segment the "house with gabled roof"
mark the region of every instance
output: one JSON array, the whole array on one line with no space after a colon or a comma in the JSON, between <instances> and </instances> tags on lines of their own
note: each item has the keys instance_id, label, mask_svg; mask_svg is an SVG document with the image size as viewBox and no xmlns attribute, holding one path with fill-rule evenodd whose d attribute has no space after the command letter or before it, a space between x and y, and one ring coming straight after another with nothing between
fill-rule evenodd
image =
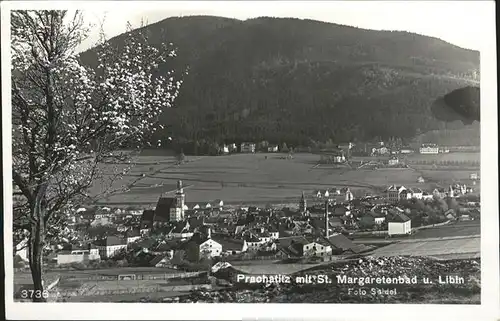
<instances>
[{"instance_id":1,"label":"house with gabled roof","mask_svg":"<svg viewBox=\"0 0 500 321\"><path fill-rule=\"evenodd\" d=\"M141 234L139 229L135 228L131 228L133 229L130 229L125 232L125 236L127 241L127 244L133 243L137 241L141 238Z\"/></svg>"},{"instance_id":2,"label":"house with gabled roof","mask_svg":"<svg viewBox=\"0 0 500 321\"><path fill-rule=\"evenodd\" d=\"M222 248L222 255L235 255L243 253L247 251L249 247L245 239L237 239L226 237L214 235L212 238L218 243L221 244Z\"/></svg>"},{"instance_id":3,"label":"house with gabled roof","mask_svg":"<svg viewBox=\"0 0 500 321\"><path fill-rule=\"evenodd\" d=\"M432 193L433 195L434 196L440 198L445 198L447 196L447 192L448 192L445 188L437 187L439 188L435 188Z\"/></svg>"},{"instance_id":4,"label":"house with gabled roof","mask_svg":"<svg viewBox=\"0 0 500 321\"><path fill-rule=\"evenodd\" d=\"M402 213L397 211L392 211L387 219L388 223L388 234L391 235L400 235L411 234L412 229L411 228L411 220L409 217Z\"/></svg>"},{"instance_id":5,"label":"house with gabled roof","mask_svg":"<svg viewBox=\"0 0 500 321\"><path fill-rule=\"evenodd\" d=\"M222 208L224 206L224 202L220 199L217 199L213 201L212 200L211 204L213 208Z\"/></svg>"},{"instance_id":6,"label":"house with gabled roof","mask_svg":"<svg viewBox=\"0 0 500 321\"><path fill-rule=\"evenodd\" d=\"M127 248L127 239L114 236L109 236L106 238L95 242L95 245L99 251L100 258L110 258L114 256L122 250Z\"/></svg>"},{"instance_id":7,"label":"house with gabled roof","mask_svg":"<svg viewBox=\"0 0 500 321\"><path fill-rule=\"evenodd\" d=\"M340 233L335 233L325 238L328 242L330 245L332 249L332 254L345 254L346 252L351 253L359 253L361 249L362 248L358 245L354 243L344 235Z\"/></svg>"},{"instance_id":8,"label":"house with gabled roof","mask_svg":"<svg viewBox=\"0 0 500 321\"><path fill-rule=\"evenodd\" d=\"M177 238L184 239L192 237L194 233L188 221L183 221L181 222L177 222L175 225L168 234L169 237L173 238Z\"/></svg>"},{"instance_id":9,"label":"house with gabled roof","mask_svg":"<svg viewBox=\"0 0 500 321\"><path fill-rule=\"evenodd\" d=\"M183 248L186 252L188 260L193 261L197 261L205 257L207 258L219 256L222 254L222 245L211 238L210 228L207 233L196 232L187 242L183 243Z\"/></svg>"},{"instance_id":10,"label":"house with gabled roof","mask_svg":"<svg viewBox=\"0 0 500 321\"><path fill-rule=\"evenodd\" d=\"M398 202L404 198L402 197L406 198L407 196L407 192L404 192L408 189L404 186L392 185L386 189L386 196L389 202L393 202L394 203Z\"/></svg>"}]
</instances>

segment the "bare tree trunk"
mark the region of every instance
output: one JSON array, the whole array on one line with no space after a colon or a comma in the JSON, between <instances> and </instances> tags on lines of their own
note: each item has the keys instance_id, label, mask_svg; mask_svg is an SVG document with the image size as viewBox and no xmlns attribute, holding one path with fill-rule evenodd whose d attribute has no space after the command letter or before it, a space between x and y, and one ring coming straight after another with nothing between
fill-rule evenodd
<instances>
[{"instance_id":1,"label":"bare tree trunk","mask_svg":"<svg viewBox=\"0 0 500 321\"><path fill-rule=\"evenodd\" d=\"M45 231L44 220L44 212L38 201L33 210L36 221L32 223L31 233L29 243L29 262L33 283L33 296L32 298L33 302L45 302L46 300L43 296L43 289L42 272L43 258L44 236Z\"/></svg>"}]
</instances>

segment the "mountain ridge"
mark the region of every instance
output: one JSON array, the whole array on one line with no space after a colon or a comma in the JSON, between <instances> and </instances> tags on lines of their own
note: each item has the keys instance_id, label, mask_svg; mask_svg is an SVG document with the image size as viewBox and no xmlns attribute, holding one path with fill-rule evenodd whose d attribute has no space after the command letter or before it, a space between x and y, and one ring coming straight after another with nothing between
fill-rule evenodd
<instances>
[{"instance_id":1,"label":"mountain ridge","mask_svg":"<svg viewBox=\"0 0 500 321\"><path fill-rule=\"evenodd\" d=\"M262 17L243 20L210 16L169 17L131 32L147 32L149 43L156 46L163 42L172 42L178 49L178 58L174 69L180 72L189 66L189 74L185 76L176 107L165 111L161 121L168 128L153 139L157 140L168 135L187 141L206 140L221 142L252 140L266 140L278 143L306 144L311 140L365 140L377 136L413 137L418 132L442 129L459 129L464 127L457 123L448 124L434 118L430 109L433 100L452 90L473 83L479 69L479 52L461 48L438 39L402 31L386 31L370 30L307 19ZM82 60L91 65L96 50L82 53ZM112 43L120 44L127 33L110 39Z\"/></svg>"}]
</instances>

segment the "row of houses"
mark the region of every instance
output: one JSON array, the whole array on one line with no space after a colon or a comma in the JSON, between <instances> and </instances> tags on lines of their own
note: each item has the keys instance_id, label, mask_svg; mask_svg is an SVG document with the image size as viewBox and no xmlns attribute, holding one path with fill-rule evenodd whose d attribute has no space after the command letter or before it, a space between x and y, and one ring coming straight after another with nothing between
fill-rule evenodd
<instances>
[{"instance_id":1,"label":"row of houses","mask_svg":"<svg viewBox=\"0 0 500 321\"><path fill-rule=\"evenodd\" d=\"M314 198L327 198L335 196L345 196L346 200L347 201L351 200L354 198L352 193L348 187L344 188L331 188L314 190L312 194Z\"/></svg>"},{"instance_id":2,"label":"row of houses","mask_svg":"<svg viewBox=\"0 0 500 321\"><path fill-rule=\"evenodd\" d=\"M240 144L240 152L243 153L255 153L257 150L257 144L249 142L244 142ZM225 144L220 147L220 151L223 155L224 154L234 153L238 151L237 145L235 143L227 145ZM266 151L271 153L280 151L278 145L272 144L264 144L260 143L259 146L260 150L264 150L265 149Z\"/></svg>"},{"instance_id":3,"label":"row of houses","mask_svg":"<svg viewBox=\"0 0 500 321\"><path fill-rule=\"evenodd\" d=\"M389 186L386 190L386 197L389 202L396 203L403 200L417 199L426 200L430 200L436 197L443 199L444 198L449 197L453 198L461 194L462 195L473 192L472 188L468 187L464 184L456 184L454 185L450 185L448 189L439 187L440 188L436 188L430 193L423 191L419 188L408 188L404 186L400 185L393 185Z\"/></svg>"}]
</instances>

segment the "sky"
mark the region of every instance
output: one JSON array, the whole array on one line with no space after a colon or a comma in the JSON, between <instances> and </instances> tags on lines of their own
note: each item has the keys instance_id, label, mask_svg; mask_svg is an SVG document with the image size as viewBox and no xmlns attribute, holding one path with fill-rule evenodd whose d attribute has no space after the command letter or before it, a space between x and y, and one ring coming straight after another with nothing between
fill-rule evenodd
<instances>
[{"instance_id":1,"label":"sky","mask_svg":"<svg viewBox=\"0 0 500 321\"><path fill-rule=\"evenodd\" d=\"M95 5L85 11L85 20L94 25L99 25L104 20L105 35L109 38L124 32L128 21L134 26L139 26L142 20L152 23L171 17L198 15L209 15L233 18L244 20L250 18L266 16L279 17L290 17L323 21L369 29L406 31L439 38L460 47L477 50L481 49L481 35L484 28L483 18L495 13L490 1L382 1L309 1L305 2L265 1L249 2L237 1L223 2L175 1L133 3L133 1L121 2L118 9L116 3L101 3L97 10ZM82 45L80 50L85 50L98 40L98 28L94 28L89 37Z\"/></svg>"}]
</instances>

